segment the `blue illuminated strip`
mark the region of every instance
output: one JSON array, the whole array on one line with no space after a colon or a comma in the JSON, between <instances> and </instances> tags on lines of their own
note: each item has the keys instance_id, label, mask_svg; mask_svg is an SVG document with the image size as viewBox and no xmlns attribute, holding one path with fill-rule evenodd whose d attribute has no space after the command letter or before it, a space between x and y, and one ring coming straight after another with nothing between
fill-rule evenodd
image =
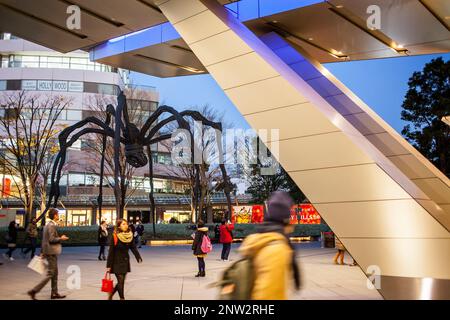
<instances>
[{"instance_id":1,"label":"blue illuminated strip","mask_svg":"<svg viewBox=\"0 0 450 320\"><path fill-rule=\"evenodd\" d=\"M161 24L112 39L93 48L90 52L90 56L91 60L96 60L110 56L116 55L127 52L181 38L169 21ZM225 7L237 18L243 22L268 16L324 2L326 0L242 0L225 5Z\"/></svg>"}]
</instances>

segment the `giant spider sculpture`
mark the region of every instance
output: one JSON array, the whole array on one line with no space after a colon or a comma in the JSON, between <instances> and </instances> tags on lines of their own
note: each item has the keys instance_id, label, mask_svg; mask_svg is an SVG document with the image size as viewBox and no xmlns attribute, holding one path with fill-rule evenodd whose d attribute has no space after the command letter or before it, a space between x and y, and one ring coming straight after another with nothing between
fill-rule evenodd
<instances>
[{"instance_id":1,"label":"giant spider sculpture","mask_svg":"<svg viewBox=\"0 0 450 320\"><path fill-rule=\"evenodd\" d=\"M155 205L153 185L153 170L151 145L171 138L172 135L167 133L161 134L159 130L173 121L181 129L187 130L191 137L191 156L195 174L194 198L198 201L199 189L199 164L194 164L194 152L197 152L191 127L185 117L190 118L221 132L222 128L221 122L212 122L196 111L185 111L179 112L168 106L160 106L146 121L140 129L130 121L126 98L122 91L118 95L118 103L116 108L109 104L106 109L106 117L104 121L92 116L80 121L73 125L62 130L58 137L60 149L55 159L52 170L50 192L45 210L38 219L42 219L51 206L56 207L60 196L60 190L59 186L62 170L66 160L67 151L78 139L87 134L98 134L102 136L102 151L100 163L100 175L99 194L97 200L100 218L103 204L103 184L105 157L105 152L107 144L107 139L114 139L114 192L116 200L116 213L122 215L119 178L120 172L120 147L124 144L126 162L132 166L138 168L149 164L150 191L149 195L151 216L153 221L153 229L155 233ZM230 182L223 161L223 154L221 139L216 139L219 152L219 164L223 180L229 215L231 214ZM115 122L114 129L110 125L113 117ZM166 118L159 120L160 116L170 114ZM197 202L195 206L197 214Z\"/></svg>"}]
</instances>

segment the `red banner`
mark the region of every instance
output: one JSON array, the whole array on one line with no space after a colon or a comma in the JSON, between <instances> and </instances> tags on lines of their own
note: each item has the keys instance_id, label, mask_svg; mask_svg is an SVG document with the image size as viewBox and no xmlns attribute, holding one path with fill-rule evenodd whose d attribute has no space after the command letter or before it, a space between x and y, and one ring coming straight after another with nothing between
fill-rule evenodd
<instances>
[{"instance_id":1,"label":"red banner","mask_svg":"<svg viewBox=\"0 0 450 320\"><path fill-rule=\"evenodd\" d=\"M6 197L10 196L11 190L11 179L7 178L3 178L2 189L2 197Z\"/></svg>"},{"instance_id":2,"label":"red banner","mask_svg":"<svg viewBox=\"0 0 450 320\"><path fill-rule=\"evenodd\" d=\"M264 219L264 206L262 205L253 205L252 208L252 223L262 223Z\"/></svg>"},{"instance_id":3,"label":"red banner","mask_svg":"<svg viewBox=\"0 0 450 320\"><path fill-rule=\"evenodd\" d=\"M315 209L311 204L301 204L300 207L300 217L299 224L320 224L321 222L321 218L317 211Z\"/></svg>"}]
</instances>

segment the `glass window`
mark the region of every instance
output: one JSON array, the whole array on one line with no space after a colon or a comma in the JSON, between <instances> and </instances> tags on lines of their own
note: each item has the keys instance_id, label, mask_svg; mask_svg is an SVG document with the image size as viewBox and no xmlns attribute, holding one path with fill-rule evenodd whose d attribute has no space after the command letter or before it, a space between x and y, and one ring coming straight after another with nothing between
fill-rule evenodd
<instances>
[{"instance_id":1,"label":"glass window","mask_svg":"<svg viewBox=\"0 0 450 320\"><path fill-rule=\"evenodd\" d=\"M100 177L97 175L90 174L86 175L86 185L89 186L98 186L100 181Z\"/></svg>"},{"instance_id":2,"label":"glass window","mask_svg":"<svg viewBox=\"0 0 450 320\"><path fill-rule=\"evenodd\" d=\"M88 209L71 209L67 210L67 226L86 226L91 224L91 220L92 210Z\"/></svg>"},{"instance_id":3,"label":"glass window","mask_svg":"<svg viewBox=\"0 0 450 320\"><path fill-rule=\"evenodd\" d=\"M65 110L61 110L61 111L58 117L59 120L67 120L67 111Z\"/></svg>"},{"instance_id":4,"label":"glass window","mask_svg":"<svg viewBox=\"0 0 450 320\"><path fill-rule=\"evenodd\" d=\"M85 174L83 173L70 173L69 176L69 186L85 186Z\"/></svg>"},{"instance_id":5,"label":"glass window","mask_svg":"<svg viewBox=\"0 0 450 320\"><path fill-rule=\"evenodd\" d=\"M6 90L7 84L6 80L0 80L0 91Z\"/></svg>"},{"instance_id":6,"label":"glass window","mask_svg":"<svg viewBox=\"0 0 450 320\"><path fill-rule=\"evenodd\" d=\"M114 95L115 93L114 86L109 84L98 84L98 93L103 94Z\"/></svg>"},{"instance_id":7,"label":"glass window","mask_svg":"<svg viewBox=\"0 0 450 320\"><path fill-rule=\"evenodd\" d=\"M21 90L21 80L7 80L7 86L6 90Z\"/></svg>"},{"instance_id":8,"label":"glass window","mask_svg":"<svg viewBox=\"0 0 450 320\"><path fill-rule=\"evenodd\" d=\"M22 56L21 58L21 62L20 67L29 68L38 68L39 66L39 56Z\"/></svg>"},{"instance_id":9,"label":"glass window","mask_svg":"<svg viewBox=\"0 0 450 320\"><path fill-rule=\"evenodd\" d=\"M9 61L9 57L7 56L2 56L1 59L1 63L0 67L3 68L8 68Z\"/></svg>"},{"instance_id":10,"label":"glass window","mask_svg":"<svg viewBox=\"0 0 450 320\"><path fill-rule=\"evenodd\" d=\"M102 209L101 217L99 217L100 219L98 220L102 221L106 221L108 225L109 224L115 224L116 220L116 210L112 209Z\"/></svg>"},{"instance_id":11,"label":"glass window","mask_svg":"<svg viewBox=\"0 0 450 320\"><path fill-rule=\"evenodd\" d=\"M82 120L82 111L80 110L67 110L67 115L66 119L70 121L77 121Z\"/></svg>"}]
</instances>

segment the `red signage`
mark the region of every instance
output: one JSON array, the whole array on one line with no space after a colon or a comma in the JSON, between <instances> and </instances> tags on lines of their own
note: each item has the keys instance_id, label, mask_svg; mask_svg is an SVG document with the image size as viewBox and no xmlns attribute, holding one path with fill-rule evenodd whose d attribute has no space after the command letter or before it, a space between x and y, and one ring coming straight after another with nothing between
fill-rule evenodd
<instances>
[{"instance_id":1,"label":"red signage","mask_svg":"<svg viewBox=\"0 0 450 320\"><path fill-rule=\"evenodd\" d=\"M3 197L7 197L10 196L11 190L11 179L7 178L3 178L2 189L2 195Z\"/></svg>"},{"instance_id":2,"label":"red signage","mask_svg":"<svg viewBox=\"0 0 450 320\"><path fill-rule=\"evenodd\" d=\"M311 204L301 204L300 207L300 217L299 224L320 224L321 222L321 218L317 211L315 209Z\"/></svg>"},{"instance_id":3,"label":"red signage","mask_svg":"<svg viewBox=\"0 0 450 320\"><path fill-rule=\"evenodd\" d=\"M232 223L262 223L264 220L264 205L254 205L252 206L233 206L232 215ZM300 204L291 206L290 224L321 224L321 218L319 214L311 204Z\"/></svg>"},{"instance_id":4,"label":"red signage","mask_svg":"<svg viewBox=\"0 0 450 320\"><path fill-rule=\"evenodd\" d=\"M252 208L252 223L262 223L264 219L264 206L262 205L253 205Z\"/></svg>"}]
</instances>

